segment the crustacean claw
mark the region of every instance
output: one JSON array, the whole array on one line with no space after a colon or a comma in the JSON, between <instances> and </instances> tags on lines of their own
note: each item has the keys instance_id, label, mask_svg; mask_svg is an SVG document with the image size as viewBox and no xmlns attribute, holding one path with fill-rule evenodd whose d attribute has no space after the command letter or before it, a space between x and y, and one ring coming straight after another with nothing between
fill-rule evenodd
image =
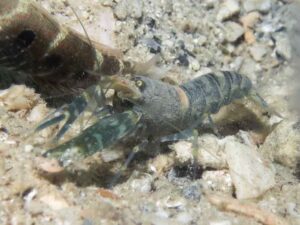
<instances>
[{"instance_id":1,"label":"crustacean claw","mask_svg":"<svg viewBox=\"0 0 300 225\"><path fill-rule=\"evenodd\" d=\"M91 126L84 130L82 132L80 135L54 148L47 150L43 155L47 157L52 157L59 158L63 162L71 158L78 156L85 156L94 154L94 153L114 144L123 138L128 134L132 132L137 128L137 124L140 120L142 114L132 111L126 111L122 113L117 113L103 118Z\"/></svg>"},{"instance_id":2,"label":"crustacean claw","mask_svg":"<svg viewBox=\"0 0 300 225\"><path fill-rule=\"evenodd\" d=\"M128 134L134 131L138 127L137 124L140 121L141 113L133 111L127 111L120 113L112 113L111 106L106 105L101 90L106 89L113 89L122 95L123 100L129 98L135 100L141 99L141 93L132 80L116 76L112 76L102 79L101 84L92 86L83 92L80 96L76 97L72 103L63 106L51 114L40 124L36 127L35 132L38 132L50 126L58 123L64 121L64 123L54 138L53 141L57 142L68 130L74 121L88 108L93 110L93 115L97 117L97 121L91 126L82 131L80 135L54 148L48 150L42 155L58 158L63 162L71 158L90 155L107 147L114 144Z\"/></svg>"},{"instance_id":3,"label":"crustacean claw","mask_svg":"<svg viewBox=\"0 0 300 225\"><path fill-rule=\"evenodd\" d=\"M65 120L64 124L53 139L53 142L57 142L69 129L72 124L83 112L85 109L89 108L93 111L100 107L101 110L97 112L97 117L101 118L110 114L109 106L105 105L105 101L102 95L102 88L109 89L113 89L119 92L123 99L129 98L135 100L136 100L142 97L140 90L129 80L121 77L117 76L112 76L102 79L101 84L92 86L85 90L82 94L77 97L69 104L63 106L52 113L43 121L36 127L34 132L38 132L48 127L58 123Z\"/></svg>"},{"instance_id":4,"label":"crustacean claw","mask_svg":"<svg viewBox=\"0 0 300 225\"><path fill-rule=\"evenodd\" d=\"M35 128L34 132L38 132L50 126L58 123L65 120L65 122L61 129L58 132L54 138L53 141L57 142L69 129L73 122L81 115L83 111L87 109L88 107L95 110L101 102L99 99L101 99L100 92L100 86L91 86L85 91L80 95L73 100L70 104L63 106L52 113ZM107 111L105 107L103 107L103 111Z\"/></svg>"}]
</instances>

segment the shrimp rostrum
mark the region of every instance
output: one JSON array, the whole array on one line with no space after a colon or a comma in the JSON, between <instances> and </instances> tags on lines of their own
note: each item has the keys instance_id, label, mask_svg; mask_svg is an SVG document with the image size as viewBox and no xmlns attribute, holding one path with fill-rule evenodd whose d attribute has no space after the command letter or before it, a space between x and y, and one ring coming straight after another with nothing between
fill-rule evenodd
<instances>
[{"instance_id":1,"label":"shrimp rostrum","mask_svg":"<svg viewBox=\"0 0 300 225\"><path fill-rule=\"evenodd\" d=\"M120 141L125 141L129 139L133 139L138 143L144 140L160 141L167 140L177 140L186 135L192 130L201 127L204 120L212 114L216 113L223 107L237 100L247 98L252 100L268 111L268 107L266 103L258 94L254 89L249 78L234 72L223 71L218 73L212 73L201 76L180 85L173 85L144 76L136 76L128 77L114 76L106 77L101 84L92 87L87 90L70 104L59 110L39 125L36 129L36 132L65 119L66 122L56 136L57 140L64 134L70 125L84 109L88 101L96 91L102 88L110 88L115 90L115 97L113 103L113 107L102 106L98 117L98 121L91 126L87 128L78 136L64 143L46 151L45 156L54 156L63 160L75 154L85 155L89 155L108 147Z\"/></svg>"}]
</instances>

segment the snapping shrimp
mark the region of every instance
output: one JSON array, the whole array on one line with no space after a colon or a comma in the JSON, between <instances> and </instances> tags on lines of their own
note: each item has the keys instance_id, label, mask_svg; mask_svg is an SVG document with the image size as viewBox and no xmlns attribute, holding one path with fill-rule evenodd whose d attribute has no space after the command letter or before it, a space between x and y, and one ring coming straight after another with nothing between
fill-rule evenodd
<instances>
[{"instance_id":1,"label":"snapping shrimp","mask_svg":"<svg viewBox=\"0 0 300 225\"><path fill-rule=\"evenodd\" d=\"M134 76L130 78L126 77L114 76L109 77L100 85L116 90L116 96L113 106L114 112L100 119L93 125L85 130L77 137L63 144L49 150L44 154L47 156L51 155L60 156L67 152L70 154L71 149L78 151L82 154L89 155L101 150L114 144L119 141L126 141L129 137L134 139L137 142L147 139L156 140L177 140L181 135L186 135L186 131L199 128L202 124L204 119L212 114L217 113L222 107L242 98L246 97L255 101L263 108L268 109L267 104L254 89L252 84L249 78L234 72L223 71L218 73L212 73L204 75L177 86L143 76ZM54 121L55 117L42 123L36 130L42 129ZM82 96L83 102L86 102L91 96L86 91ZM81 112L77 112L76 115L72 114L72 119L68 118L69 123L74 121ZM72 107L67 109L67 112L76 108L75 102ZM70 113L59 115L62 117L68 117Z\"/></svg>"}]
</instances>

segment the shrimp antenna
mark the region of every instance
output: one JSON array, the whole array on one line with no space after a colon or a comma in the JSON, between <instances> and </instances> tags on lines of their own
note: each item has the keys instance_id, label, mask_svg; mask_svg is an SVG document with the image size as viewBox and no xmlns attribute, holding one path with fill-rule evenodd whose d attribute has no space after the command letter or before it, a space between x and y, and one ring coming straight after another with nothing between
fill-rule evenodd
<instances>
[{"instance_id":1,"label":"shrimp antenna","mask_svg":"<svg viewBox=\"0 0 300 225\"><path fill-rule=\"evenodd\" d=\"M84 25L81 20L76 11L69 2L68 0L64 0L63 2L65 5L65 6L69 7L75 16L78 21L79 21L80 25L82 28L87 39L89 45L92 50L92 52L93 50L96 56L97 54L96 49L88 34L87 30L86 30ZM95 70L100 71L100 63L97 57L95 57L96 59L97 69ZM105 99L105 94L101 87L101 95L102 99ZM100 79L101 81L101 77L100 75Z\"/></svg>"},{"instance_id":2,"label":"shrimp antenna","mask_svg":"<svg viewBox=\"0 0 300 225\"><path fill-rule=\"evenodd\" d=\"M64 3L66 6L70 8L78 21L79 21L80 25L82 28L87 39L88 43L89 44L93 51L95 51L95 48L88 34L88 33L78 15L76 11L71 5L68 1L69 0L65 0ZM97 62L98 69L100 69L100 64L98 60L96 60Z\"/></svg>"}]
</instances>

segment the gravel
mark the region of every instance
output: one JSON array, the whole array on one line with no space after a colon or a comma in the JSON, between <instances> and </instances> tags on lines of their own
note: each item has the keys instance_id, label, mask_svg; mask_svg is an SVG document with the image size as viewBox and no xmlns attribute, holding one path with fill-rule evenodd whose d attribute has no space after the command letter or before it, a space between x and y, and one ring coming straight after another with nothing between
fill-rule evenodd
<instances>
[{"instance_id":1,"label":"gravel","mask_svg":"<svg viewBox=\"0 0 300 225\"><path fill-rule=\"evenodd\" d=\"M8 102L8 98L0 98L0 175L0 224L19 224L25 220L29 224L195 224L205 225L257 224L254 218L242 216L238 213L227 213L214 207L207 201L206 194L220 194L241 199L250 197L245 204L253 204L272 212L295 224L299 222L300 189L299 182L299 144L298 113L290 109L292 88L299 83L295 76L295 71L290 62L300 45L294 42L297 38L289 38L287 29L292 25L292 18L288 16L286 1L272 0L234 0L174 1L148 0L144 1L132 0L86 0L80 1L68 0L78 14L92 39L118 49L124 54L124 59L145 63L157 55L161 57L154 72L167 80L180 83L205 74L223 69L234 70L248 76L252 81L255 88L271 107L271 111L281 114L284 120L278 125L269 126L266 133L255 130L271 119L255 110L255 106L247 103L246 110L240 107L227 109L226 123L216 122L220 129L221 137L217 137L213 134L201 133L197 139L198 147L193 146L190 141L179 142L162 148L167 151L150 157L139 153L125 170L124 163L131 148L127 148L123 145L109 149L107 153L98 154L76 162L65 168L47 159L40 160L40 153L49 148L47 144L56 131L55 127L40 133L32 140L28 140L26 136L39 122L33 118L50 113L41 97L25 86L8 88L2 93L13 99ZM59 22L83 32L72 10L61 1L46 0L38 0ZM64 140L80 133L81 126L76 124ZM0 78L4 80L9 76L0 68ZM115 185L107 189L117 175L121 174ZM21 90L16 96L16 88ZM298 105L298 98L293 105ZM251 190L254 184L256 190Z\"/></svg>"},{"instance_id":2,"label":"gravel","mask_svg":"<svg viewBox=\"0 0 300 225\"><path fill-rule=\"evenodd\" d=\"M244 0L243 3L243 8L248 12L257 10L258 11L266 13L271 9L272 4L272 0Z\"/></svg>"},{"instance_id":3,"label":"gravel","mask_svg":"<svg viewBox=\"0 0 300 225\"><path fill-rule=\"evenodd\" d=\"M224 24L225 36L226 40L229 42L234 42L238 40L244 33L244 28L240 25L237 23L233 22L229 21L231 22L227 22Z\"/></svg>"},{"instance_id":4,"label":"gravel","mask_svg":"<svg viewBox=\"0 0 300 225\"><path fill-rule=\"evenodd\" d=\"M238 1L234 0L227 0L223 2L222 3L218 12L217 16L217 20L222 21L230 18L235 15L237 15L240 11L240 6Z\"/></svg>"}]
</instances>

